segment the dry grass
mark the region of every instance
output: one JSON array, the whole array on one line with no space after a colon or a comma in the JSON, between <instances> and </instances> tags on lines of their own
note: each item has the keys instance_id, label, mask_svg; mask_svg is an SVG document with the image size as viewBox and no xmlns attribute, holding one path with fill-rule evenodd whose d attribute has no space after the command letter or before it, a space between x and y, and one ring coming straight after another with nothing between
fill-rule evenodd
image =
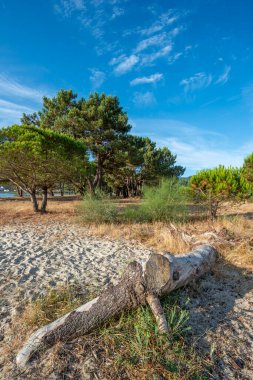
<instances>
[{"instance_id":1,"label":"dry grass","mask_svg":"<svg viewBox=\"0 0 253 380\"><path fill-rule=\"evenodd\" d=\"M65 379L83 379L92 378L89 371L96 374L95 379L102 378L114 380L119 379L135 380L158 379L160 375L165 379L176 380L205 379L204 374L207 369L207 363L198 355L190 344L186 344L185 339L188 329L188 312L180 302L180 291L163 300L163 306L169 325L169 336L161 335L158 330L156 322L149 308L145 305L136 310L123 313L119 319L114 319L102 326L97 331L65 344L59 343L46 353L29 368L22 373L13 368L11 363L15 358L15 354L31 333L39 327L54 320L85 301L78 296L78 288L62 287L50 291L47 295L36 301L27 305L22 315L16 318L13 323L12 334L3 353L6 361L3 374L5 379L36 379L47 380L54 373L54 378Z\"/></svg>"},{"instance_id":2,"label":"dry grass","mask_svg":"<svg viewBox=\"0 0 253 380\"><path fill-rule=\"evenodd\" d=\"M48 203L48 212L44 214L39 213L35 214L32 209L32 206L29 200L0 200L0 225L3 225L23 222L44 223L48 221L60 221L73 223L75 220L77 212L76 209L76 205L80 202L77 200L71 200L71 198L65 197L63 199L57 198L55 199L51 198Z\"/></svg>"},{"instance_id":3,"label":"dry grass","mask_svg":"<svg viewBox=\"0 0 253 380\"><path fill-rule=\"evenodd\" d=\"M195 353L190 344L185 341L182 333L176 338L165 342L156 335L155 324L147 309L141 309L137 312L127 313L118 321L112 321L99 331L82 338L68 345L58 344L44 356L44 361L36 363L36 369L34 368L23 377L9 377L15 379L25 378L34 379L48 379L53 371L58 374L58 379L87 378L86 368L90 366L91 357L99 367L100 374L109 379L158 379L158 375L162 375L167 379L176 380L197 379L205 379L204 370L209 363ZM240 214L232 217L224 216L213 222L206 220L177 225L160 223L144 224L103 224L86 226L92 234L102 237L106 236L115 239L126 239L132 241L138 241L159 251L186 252L194 246L194 242L204 234L209 231L216 237L210 242L215 245L220 253L221 259L215 269L215 274L221 276L225 273L225 267L242 268L246 273L253 270L253 220L245 217L252 213L253 205L248 203L235 210L227 206L223 214ZM33 330L44 324L49 322L77 306L84 301L76 292L71 289L62 288L49 292L47 296L42 298L27 306L22 316L17 317L14 322L9 342L3 354L8 357L9 364L5 366L5 378L8 379L8 371L11 371L14 355ZM45 223L49 221L61 221L67 223L78 223L77 212L78 201L68 202L54 200L49 203L49 212L45 215L33 215L29 201L8 201L0 202L0 224L23 222ZM176 300L168 310L169 315L175 306L179 317L181 312ZM184 240L184 233L195 238L193 242Z\"/></svg>"},{"instance_id":4,"label":"dry grass","mask_svg":"<svg viewBox=\"0 0 253 380\"><path fill-rule=\"evenodd\" d=\"M156 222L158 223L142 223L144 224L136 223L119 225L117 224L111 224L89 225L89 231L94 235L102 237L109 237L115 239L124 239L132 241L138 241L145 245L156 249L159 251L166 251L175 253L178 252L187 252L188 248L191 246L181 239L181 237L173 233L170 225L165 224Z\"/></svg>"},{"instance_id":5,"label":"dry grass","mask_svg":"<svg viewBox=\"0 0 253 380\"><path fill-rule=\"evenodd\" d=\"M248 203L237 206L226 204L221 211L223 215L217 220L213 222L209 220L193 221L183 224L173 225L159 222L153 223L104 224L85 224L80 221L78 216L78 212L80 201L76 200L69 201L66 196L65 201L58 198L50 200L48 204L48 213L43 215L33 213L30 202L21 200L14 201L0 200L0 225L30 222L38 224L54 221L59 221L68 223L81 223L88 229L91 234L102 237L109 237L113 239L123 239L140 242L159 251L168 251L174 253L183 253L192 248L193 244L183 238L182 233L197 237L206 232L213 232L223 238L216 242L211 241L219 250L224 258L231 263L242 267L253 268L253 240L252 236L253 224L253 219L247 218L253 214L253 203ZM126 207L130 204L139 202L139 200L121 200L116 202L122 207ZM237 216L228 217L229 213Z\"/></svg>"}]
</instances>

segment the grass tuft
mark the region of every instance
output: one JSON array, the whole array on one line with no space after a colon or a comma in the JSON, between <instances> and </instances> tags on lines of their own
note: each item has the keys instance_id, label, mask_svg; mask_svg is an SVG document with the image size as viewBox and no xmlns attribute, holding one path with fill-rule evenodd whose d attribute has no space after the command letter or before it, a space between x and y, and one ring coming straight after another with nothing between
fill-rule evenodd
<instances>
[{"instance_id":1,"label":"grass tuft","mask_svg":"<svg viewBox=\"0 0 253 380\"><path fill-rule=\"evenodd\" d=\"M25 323L32 328L40 327L49 323L59 318L63 315L67 313L81 305L82 299L78 292L79 287L76 285L69 285L63 285L56 288L50 288L46 294L28 305L25 310L22 317Z\"/></svg>"},{"instance_id":2,"label":"grass tuft","mask_svg":"<svg viewBox=\"0 0 253 380\"><path fill-rule=\"evenodd\" d=\"M104 347L108 356L114 358L113 369L117 372L123 368L128 375L130 379L157 379L162 376L167 379L204 379L204 367L200 357L197 356L190 344L185 345L185 337L189 329L188 322L189 315L187 310L179 304L180 291L172 295L162 300L163 307L169 326L169 334L160 334L156 322L152 313L148 306L141 306L137 310L123 313L119 321L110 323L111 325L101 329L102 338Z\"/></svg>"},{"instance_id":3,"label":"grass tuft","mask_svg":"<svg viewBox=\"0 0 253 380\"><path fill-rule=\"evenodd\" d=\"M107 195L102 192L98 192L94 195L87 193L78 209L80 216L83 222L90 223L116 223L118 219L118 210L117 206L113 203Z\"/></svg>"}]
</instances>

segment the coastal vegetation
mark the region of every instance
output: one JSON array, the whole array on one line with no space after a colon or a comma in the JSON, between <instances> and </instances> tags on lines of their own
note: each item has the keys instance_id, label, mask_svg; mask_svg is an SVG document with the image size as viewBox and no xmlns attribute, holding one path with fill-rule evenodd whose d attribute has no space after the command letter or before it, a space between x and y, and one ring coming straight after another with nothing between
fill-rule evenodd
<instances>
[{"instance_id":1,"label":"coastal vegetation","mask_svg":"<svg viewBox=\"0 0 253 380\"><path fill-rule=\"evenodd\" d=\"M176 157L167 147L159 148L147 137L142 137L130 134L131 130L127 115L116 96L95 93L89 95L88 99L80 98L70 90L60 90L54 98L44 97L42 109L36 113L23 115L20 125L3 128L0 132L0 180L16 186L20 195L25 192L30 195L34 211L46 213L48 194L52 194L55 189L64 195L64 188L71 188L73 192L84 197L81 212L85 221L106 222L139 221L144 222L182 220L189 214L189 202L205 203L208 207L211 219L216 217L220 203L229 200L236 201L245 199L251 195L252 185L252 155L246 158L242 169L220 167L201 171L188 180L178 180L186 169L176 163ZM138 207L130 207L120 211L110 200L120 198L141 197ZM40 208L37 199L38 195L42 197Z\"/></svg>"},{"instance_id":2,"label":"coastal vegetation","mask_svg":"<svg viewBox=\"0 0 253 380\"><path fill-rule=\"evenodd\" d=\"M223 167L201 170L190 178L182 178L185 169L176 163L176 155L171 152L168 147L160 148L148 138L131 134L131 127L117 97L94 93L86 99L80 99L71 91L61 90L55 98L44 98L42 110L31 115L23 115L20 124L0 129L0 184L14 186L22 192L29 194L33 207L30 211L29 202L21 197L12 201L1 201L0 227L17 222L31 222L39 235L41 226L46 225L36 244L46 235L49 246L55 238L59 246L66 237L66 230L71 229L71 238L68 243L79 255L80 263L83 254L81 240L74 246L76 237L83 227L85 234L119 241L141 243L148 249L177 253L188 252L200 244L212 244L219 252L219 259L208 278L208 285L192 284L193 300L203 295L202 308L206 307L206 286L211 288L209 295L217 306L220 301L218 292L222 287L226 298L226 287L231 288L228 299L235 298L235 274L239 280L238 299L242 289L249 287L248 274L253 266L251 209L253 176L252 171L253 155L246 157L242 168ZM222 360L219 350L210 345L205 353L197 351L191 328L195 323L190 319L191 314L198 318L198 304L188 305L188 289L182 289L163 298L162 303L169 328L167 336L159 333L157 324L148 306L144 305L132 311L126 311L99 326L97 330L73 341L57 345L46 357L51 359L44 366L45 373L40 373L40 364L28 374L28 378L48 378L55 369L60 378L87 378L84 368L88 355L95 356L95 362L99 364L99 376L118 379L208 379L222 372L217 363ZM78 283L67 282L59 287L54 286L36 300L24 304L22 311L14 320L7 356L13 358L28 336L35 330L53 321L97 295L101 289L88 291L89 286L74 280ZM65 188L72 190L72 197L63 197ZM100 269L101 259L91 256ZM221 314L225 318L224 307L218 306ZM48 257L52 271L54 257ZM248 218L238 215L239 208ZM68 264L72 266L75 260L72 256ZM226 272L226 283L220 280ZM223 346L228 352L233 345L228 341L230 348ZM209 330L209 324L205 321L205 328ZM208 313L212 313L211 301ZM227 280L231 275L231 285ZM215 345L220 343L216 338Z\"/></svg>"}]
</instances>

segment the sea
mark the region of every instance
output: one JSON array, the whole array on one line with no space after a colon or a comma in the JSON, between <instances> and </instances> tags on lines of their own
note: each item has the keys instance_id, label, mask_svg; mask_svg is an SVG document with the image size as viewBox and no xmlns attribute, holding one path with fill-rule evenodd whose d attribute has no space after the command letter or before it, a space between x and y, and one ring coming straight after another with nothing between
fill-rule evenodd
<instances>
[{"instance_id":1,"label":"sea","mask_svg":"<svg viewBox=\"0 0 253 380\"><path fill-rule=\"evenodd\" d=\"M0 198L6 198L13 197L17 196L17 194L9 192L0 192Z\"/></svg>"}]
</instances>

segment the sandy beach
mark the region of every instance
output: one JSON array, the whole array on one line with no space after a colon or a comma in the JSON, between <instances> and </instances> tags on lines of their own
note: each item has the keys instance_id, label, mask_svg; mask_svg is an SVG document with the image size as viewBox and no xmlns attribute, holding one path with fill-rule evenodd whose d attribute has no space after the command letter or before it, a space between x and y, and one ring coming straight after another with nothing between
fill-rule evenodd
<instances>
[{"instance_id":1,"label":"sandy beach","mask_svg":"<svg viewBox=\"0 0 253 380\"><path fill-rule=\"evenodd\" d=\"M4 324L11 320L11 316L15 313L20 302L38 297L44 294L50 286L56 286L64 283L76 281L85 284L101 288L105 285L116 280L130 261L139 258L147 257L152 251L138 244L133 244L122 241L115 241L89 236L87 229L73 225L69 225L59 222L53 222L48 224L34 225L29 224L23 225L8 225L0 228L0 264L1 276L0 283L1 305L1 322L3 331Z\"/></svg>"},{"instance_id":2,"label":"sandy beach","mask_svg":"<svg viewBox=\"0 0 253 380\"><path fill-rule=\"evenodd\" d=\"M90 286L101 289L109 283L117 280L129 262L135 259L147 257L153 250L135 241L93 236L87 227L64 220L41 220L35 223L31 220L26 222L12 222L1 226L0 233L0 330L0 350L8 345L11 333L13 318L20 313L29 300L34 300L47 292L49 287L56 287L62 284L77 282L85 287ZM187 301L190 319L191 338L199 351L209 355L214 349L218 358L214 372L215 379L220 379L219 373L224 374L228 380L238 379L249 380L253 378L253 364L252 360L253 342L252 335L253 327L252 316L253 294L253 272L230 264L224 266L219 264L213 273L206 274L197 285L193 284L182 291L182 305ZM4 358L0 360L0 368L4 369L8 368L4 379L18 379L36 378L36 371L40 371L43 366L36 360L24 376L15 373L15 351L10 362L6 365ZM213 244L217 238L224 238L224 231L222 230L216 234L209 233L203 235ZM218 244L240 244L238 237L229 235L228 241ZM90 371L99 375L95 368L100 364L96 362L83 378L88 380ZM199 237L195 236L194 240L199 241ZM46 353L44 360L48 361ZM55 375L54 380L60 378Z\"/></svg>"}]
</instances>

